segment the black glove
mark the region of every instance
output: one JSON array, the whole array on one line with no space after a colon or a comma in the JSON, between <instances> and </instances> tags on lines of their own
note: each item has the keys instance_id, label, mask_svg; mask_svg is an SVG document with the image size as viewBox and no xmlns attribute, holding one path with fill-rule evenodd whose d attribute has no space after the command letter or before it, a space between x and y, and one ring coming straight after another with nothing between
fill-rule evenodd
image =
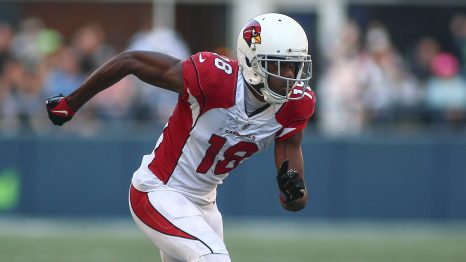
<instances>
[{"instance_id":1,"label":"black glove","mask_svg":"<svg viewBox=\"0 0 466 262\"><path fill-rule=\"evenodd\" d=\"M282 202L287 203L303 197L304 197L305 193L305 187L303 179L299 175L298 171L294 169L288 169L289 160L284 160L281 165L280 169L277 175L277 181L280 192L280 198Z\"/></svg>"},{"instance_id":2,"label":"black glove","mask_svg":"<svg viewBox=\"0 0 466 262\"><path fill-rule=\"evenodd\" d=\"M61 126L68 121L71 120L75 113L75 111L71 109L65 97L61 94L48 98L46 101L46 106L49 118L53 123L53 124Z\"/></svg>"}]
</instances>

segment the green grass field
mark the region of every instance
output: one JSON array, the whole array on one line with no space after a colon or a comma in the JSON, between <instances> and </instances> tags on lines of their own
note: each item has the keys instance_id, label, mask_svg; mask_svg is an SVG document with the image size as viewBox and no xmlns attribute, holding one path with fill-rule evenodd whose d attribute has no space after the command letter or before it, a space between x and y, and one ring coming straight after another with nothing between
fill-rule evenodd
<instances>
[{"instance_id":1,"label":"green grass field","mask_svg":"<svg viewBox=\"0 0 466 262\"><path fill-rule=\"evenodd\" d=\"M466 224L447 224L405 223L401 224L385 223L330 223L297 221L293 222L258 220L226 220L226 243L233 261L256 262L272 262L277 261L296 262L300 261L337 262L411 262L415 261L430 262L466 262ZM0 262L59 262L88 261L111 262L128 261L135 262L160 261L157 250L135 226L130 220L105 222L97 222L42 220L3 218L0 222Z\"/></svg>"}]
</instances>

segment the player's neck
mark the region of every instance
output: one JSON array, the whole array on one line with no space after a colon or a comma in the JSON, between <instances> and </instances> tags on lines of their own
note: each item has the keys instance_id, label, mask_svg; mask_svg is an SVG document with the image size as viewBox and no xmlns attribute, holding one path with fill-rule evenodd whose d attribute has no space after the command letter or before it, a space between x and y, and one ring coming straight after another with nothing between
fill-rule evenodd
<instances>
[{"instance_id":1,"label":"player's neck","mask_svg":"<svg viewBox=\"0 0 466 262\"><path fill-rule=\"evenodd\" d=\"M259 99L255 94L254 90L252 90L246 84L244 92L244 100L245 110L248 116L251 116L255 114L265 107L269 105L268 103L264 101Z\"/></svg>"},{"instance_id":2,"label":"player's neck","mask_svg":"<svg viewBox=\"0 0 466 262\"><path fill-rule=\"evenodd\" d=\"M248 90L252 93L255 98L261 102L267 102L264 99L263 95L258 91L260 89L257 87L255 87L251 85L245 81L244 80L245 86L245 91Z\"/></svg>"}]
</instances>

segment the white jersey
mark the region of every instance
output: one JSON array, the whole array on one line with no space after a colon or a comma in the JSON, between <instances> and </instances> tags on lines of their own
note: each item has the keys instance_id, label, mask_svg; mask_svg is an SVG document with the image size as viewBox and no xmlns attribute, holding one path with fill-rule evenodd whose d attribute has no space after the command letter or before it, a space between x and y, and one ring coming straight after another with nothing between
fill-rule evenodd
<instances>
[{"instance_id":1,"label":"white jersey","mask_svg":"<svg viewBox=\"0 0 466 262\"><path fill-rule=\"evenodd\" d=\"M242 74L238 69L238 62L213 53L203 52L192 56L183 63L183 72L185 91L179 98L176 108L158 140L154 151L149 155L145 155L139 169L133 174L132 186L145 193L161 187L180 192L197 203L204 204L215 201L217 185L235 168L243 161L255 153L266 149L276 140L284 140L304 129L314 110L315 100L314 93L308 87L303 100L291 100L286 103L264 107L248 118L245 109L245 86Z\"/></svg>"}]
</instances>

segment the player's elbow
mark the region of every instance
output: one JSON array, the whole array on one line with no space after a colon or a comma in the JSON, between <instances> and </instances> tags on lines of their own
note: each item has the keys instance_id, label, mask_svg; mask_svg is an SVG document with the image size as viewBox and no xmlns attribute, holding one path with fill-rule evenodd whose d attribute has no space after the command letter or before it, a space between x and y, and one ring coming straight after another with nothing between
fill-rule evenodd
<instances>
[{"instance_id":1,"label":"player's elbow","mask_svg":"<svg viewBox=\"0 0 466 262\"><path fill-rule=\"evenodd\" d=\"M133 51L125 51L115 56L111 59L104 65L97 70L106 75L110 78L120 79L129 74L133 74L136 68L137 62L137 54Z\"/></svg>"},{"instance_id":2,"label":"player's elbow","mask_svg":"<svg viewBox=\"0 0 466 262\"><path fill-rule=\"evenodd\" d=\"M137 51L129 50L130 51L125 51L119 54L114 58L117 62L117 64L122 65L122 67L126 68L130 73L135 73L138 63L138 53Z\"/></svg>"}]
</instances>

